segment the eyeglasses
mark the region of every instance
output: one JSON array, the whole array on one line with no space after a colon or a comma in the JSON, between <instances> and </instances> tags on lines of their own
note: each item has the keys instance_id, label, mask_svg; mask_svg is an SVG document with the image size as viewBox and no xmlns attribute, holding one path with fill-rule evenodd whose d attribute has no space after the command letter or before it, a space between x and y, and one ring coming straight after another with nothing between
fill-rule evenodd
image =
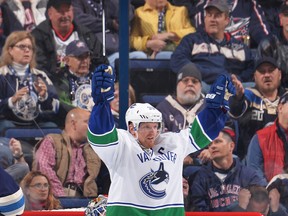
<instances>
[{"instance_id":1,"label":"eyeglasses","mask_svg":"<svg viewBox=\"0 0 288 216\"><path fill-rule=\"evenodd\" d=\"M19 45L14 45L14 47L16 47L23 51L25 51L27 48L29 51L34 49L33 48L31 45L27 45L21 44Z\"/></svg>"},{"instance_id":2,"label":"eyeglasses","mask_svg":"<svg viewBox=\"0 0 288 216\"><path fill-rule=\"evenodd\" d=\"M47 183L41 184L42 183L37 183L33 185L31 185L29 186L35 188L39 190L41 189L45 189L45 190L49 188L51 186Z\"/></svg>"}]
</instances>

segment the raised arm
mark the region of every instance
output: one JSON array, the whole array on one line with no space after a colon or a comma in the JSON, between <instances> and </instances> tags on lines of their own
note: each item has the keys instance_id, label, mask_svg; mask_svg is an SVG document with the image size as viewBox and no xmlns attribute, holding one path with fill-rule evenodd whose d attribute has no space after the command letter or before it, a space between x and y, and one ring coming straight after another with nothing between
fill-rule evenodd
<instances>
[{"instance_id":1,"label":"raised arm","mask_svg":"<svg viewBox=\"0 0 288 216\"><path fill-rule=\"evenodd\" d=\"M192 142L195 146L196 149L201 149L207 146L213 140L217 137L219 133L224 127L225 123L227 119L227 111L229 111L229 107L228 102L230 96L235 93L235 89L232 84L230 78L224 75L220 75L211 87L210 92L206 96L206 106L196 117L194 121L191 126L191 131L190 131Z\"/></svg>"},{"instance_id":2,"label":"raised arm","mask_svg":"<svg viewBox=\"0 0 288 216\"><path fill-rule=\"evenodd\" d=\"M118 140L113 116L111 110L109 102L114 99L114 84L115 76L111 67L106 65L100 65L95 71L92 80L92 94L93 100L95 104L92 110L89 122L88 139L90 143L99 144L107 144L114 141Z\"/></svg>"}]
</instances>

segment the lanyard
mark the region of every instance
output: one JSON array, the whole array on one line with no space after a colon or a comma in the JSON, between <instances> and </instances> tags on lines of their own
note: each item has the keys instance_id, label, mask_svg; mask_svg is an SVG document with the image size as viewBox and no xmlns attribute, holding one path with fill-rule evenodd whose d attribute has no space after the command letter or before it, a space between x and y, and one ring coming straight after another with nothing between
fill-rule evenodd
<instances>
[{"instance_id":1,"label":"lanyard","mask_svg":"<svg viewBox=\"0 0 288 216\"><path fill-rule=\"evenodd\" d=\"M164 8L160 13L159 11L158 22L158 33L160 33L164 31L165 29L165 21L164 17L165 19L166 8Z\"/></svg>"},{"instance_id":2,"label":"lanyard","mask_svg":"<svg viewBox=\"0 0 288 216\"><path fill-rule=\"evenodd\" d=\"M31 92L33 92L33 84L32 75L30 69L30 67L29 67L26 69L24 77L22 81L21 80L19 76L17 74L16 70L10 65L8 65L9 70L11 71L14 76L18 78L20 84L24 86L28 86L29 93L31 96Z\"/></svg>"},{"instance_id":3,"label":"lanyard","mask_svg":"<svg viewBox=\"0 0 288 216\"><path fill-rule=\"evenodd\" d=\"M89 76L85 77L79 77L79 78L72 76L71 75L69 79L70 95L71 101L75 100L75 93L78 87L83 84L90 84L90 80Z\"/></svg>"}]
</instances>

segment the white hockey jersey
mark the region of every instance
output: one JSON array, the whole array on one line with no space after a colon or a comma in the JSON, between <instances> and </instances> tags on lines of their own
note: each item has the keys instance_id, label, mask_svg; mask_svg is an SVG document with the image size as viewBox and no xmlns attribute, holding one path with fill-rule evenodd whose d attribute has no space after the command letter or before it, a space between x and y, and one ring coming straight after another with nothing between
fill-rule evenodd
<instances>
[{"instance_id":1,"label":"white hockey jersey","mask_svg":"<svg viewBox=\"0 0 288 216\"><path fill-rule=\"evenodd\" d=\"M155 146L151 149L143 149L129 132L121 129L116 129L114 123L109 103L105 102L94 106L92 111L89 123L88 139L92 147L106 165L109 170L111 179L111 184L108 196L107 216L127 215L131 215L135 216L140 215L167 216L184 215L184 206L182 184L182 170L184 157L206 146L218 135L220 130L224 127L225 119L225 115L221 109L204 109L196 118L191 127L176 133L171 132L162 134L157 138Z\"/></svg>"}]
</instances>

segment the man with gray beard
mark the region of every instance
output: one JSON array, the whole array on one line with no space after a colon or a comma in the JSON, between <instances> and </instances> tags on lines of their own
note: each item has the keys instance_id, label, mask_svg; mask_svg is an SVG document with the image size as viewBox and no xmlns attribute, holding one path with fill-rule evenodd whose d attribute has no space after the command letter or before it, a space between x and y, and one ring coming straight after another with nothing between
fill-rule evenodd
<instances>
[{"instance_id":1,"label":"man with gray beard","mask_svg":"<svg viewBox=\"0 0 288 216\"><path fill-rule=\"evenodd\" d=\"M182 67L178 73L177 78L176 95L168 95L163 101L158 104L156 108L162 113L164 126L165 131L170 131L177 132L182 129L186 128L195 120L196 114L202 110L205 96L201 94L202 86L201 82L202 80L201 72L198 69L193 63L189 63Z\"/></svg>"},{"instance_id":2,"label":"man with gray beard","mask_svg":"<svg viewBox=\"0 0 288 216\"><path fill-rule=\"evenodd\" d=\"M158 104L156 108L162 113L163 127L165 132L170 131L177 132L188 127L194 120L196 116L204 107L203 105L204 101L205 95L201 93L202 89L202 78L201 73L197 67L192 63L188 63L181 68L177 76L176 95L168 95L163 101ZM197 157L200 161L205 162L209 160L210 156L207 150L205 149L200 152L196 154L195 153L190 155L185 158L183 163L187 165L190 164L195 164L196 161L192 159Z\"/></svg>"}]
</instances>

